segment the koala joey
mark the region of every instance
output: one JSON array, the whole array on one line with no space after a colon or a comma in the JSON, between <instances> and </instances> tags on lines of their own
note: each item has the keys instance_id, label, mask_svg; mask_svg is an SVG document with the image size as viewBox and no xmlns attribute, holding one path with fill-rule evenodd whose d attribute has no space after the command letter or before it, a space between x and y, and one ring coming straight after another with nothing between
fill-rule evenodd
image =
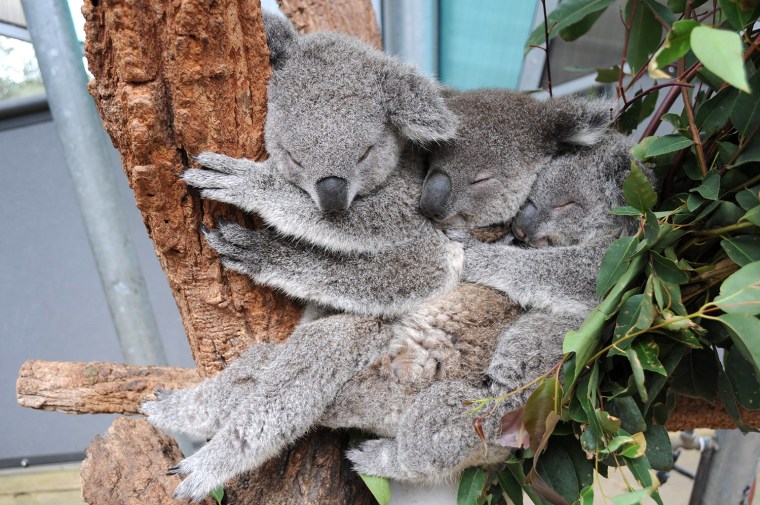
<instances>
[{"instance_id":1,"label":"koala joey","mask_svg":"<svg viewBox=\"0 0 760 505\"><path fill-rule=\"evenodd\" d=\"M514 389L543 372L561 356L561 339L566 331L578 325L582 317L574 312L523 311L507 297L483 283L463 285L423 304L406 316L392 320L341 313L299 326L285 344L252 347L220 374L191 389L165 393L142 407L150 422L161 428L212 440L197 453L182 461L172 472L188 475L177 490L177 496L199 498L234 475L261 465L315 425L360 428L384 437L362 443L347 455L362 473L406 480L434 480L452 476L468 466L503 460L507 450L493 445L487 452L472 430L471 418L465 416L462 401ZM619 234L619 223L606 221L606 208L595 195L613 189L603 196L612 206L622 202L619 187L608 181L621 180L628 168L627 143L607 130L610 146L598 148L607 154L597 155L594 147L560 153L542 169L533 189L560 177L556 172L569 170L586 183L569 187L582 193L574 197L578 203L593 202L582 216L584 222L566 222L567 243L584 240L588 235L574 231L595 222L612 228L594 233L594 238ZM574 261L572 255L559 254L549 267L539 261L524 267L524 291L543 281L558 263ZM488 441L498 433L498 414L484 420L483 427ZM574 246L545 247L533 250L492 244L484 247L537 253ZM554 205L528 189L526 195L537 209ZM540 228L538 224L524 229L524 240L541 245L541 236L527 235ZM525 399L523 395L502 404L501 410L514 407ZM467 157L460 159L459 170L468 170ZM562 218L562 214L548 214L550 220ZM477 246L467 246L467 254L477 250ZM528 220L528 216L519 215L515 222Z\"/></svg>"}]
</instances>

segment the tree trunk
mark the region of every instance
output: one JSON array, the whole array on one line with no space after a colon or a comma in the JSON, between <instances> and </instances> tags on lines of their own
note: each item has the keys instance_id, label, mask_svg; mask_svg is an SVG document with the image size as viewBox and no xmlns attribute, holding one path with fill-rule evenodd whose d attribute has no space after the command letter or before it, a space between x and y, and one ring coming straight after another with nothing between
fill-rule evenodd
<instances>
[{"instance_id":1,"label":"tree trunk","mask_svg":"<svg viewBox=\"0 0 760 505\"><path fill-rule=\"evenodd\" d=\"M219 216L251 226L253 218L225 205L201 200L175 176L193 163L189 156L209 149L236 157L264 158L262 131L266 108L266 84L269 76L268 55L258 1L203 2L196 0L87 0L83 8L87 38L85 50L94 80L89 84L106 129L121 155L122 163L157 254L175 297L199 373L205 377L219 371L254 342L282 340L288 335L301 315L298 305L267 288L253 285L247 278L222 269L216 255L204 243L199 232L201 222L212 227ZM322 432L306 439L297 447L228 490L240 504L255 496L257 503L326 503L365 503L371 503L370 495L342 457L346 436ZM98 488L111 503L131 503L129 492L118 493L116 484L131 480L131 474L121 471L105 475L115 468L134 469L127 461L112 458L132 458L128 451L108 455L114 465L84 464L93 471L82 473L85 494ZM124 447L145 442L148 462L161 460L168 447L149 432L124 423L95 444L107 444L128 440ZM373 15L366 0L320 8L319 12L349 20ZM152 478L162 483L177 482L151 466ZM145 474L133 486L146 488ZM104 452L90 451L92 460ZM342 21L331 25L352 28ZM315 8L326 2L309 2Z\"/></svg>"}]
</instances>

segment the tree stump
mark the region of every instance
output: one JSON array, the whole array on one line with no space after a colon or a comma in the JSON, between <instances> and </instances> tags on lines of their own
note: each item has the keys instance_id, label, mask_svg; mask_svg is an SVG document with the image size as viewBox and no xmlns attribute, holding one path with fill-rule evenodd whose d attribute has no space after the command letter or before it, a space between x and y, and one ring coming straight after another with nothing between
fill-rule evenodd
<instances>
[{"instance_id":1,"label":"tree stump","mask_svg":"<svg viewBox=\"0 0 760 505\"><path fill-rule=\"evenodd\" d=\"M84 5L86 39L85 50L94 79L89 85L106 129L119 153L127 177L180 311L199 375L208 376L222 369L254 342L284 340L299 319L300 306L267 288L254 285L245 277L223 270L214 252L204 244L199 231L201 223L212 226L219 217L253 226L253 218L220 203L202 201L175 176L193 163L190 156L208 150L260 160L265 156L262 131L266 108L266 86L269 75L268 56L259 1L203 2L196 0L89 0ZM370 494L342 457L346 435L321 431L250 476L244 477L226 491L239 503L291 504L316 503L372 503ZM164 463L170 446L158 433L119 419L104 439L97 439L83 468L84 495L93 497L96 490L113 503L132 503L129 486L116 486L131 480L135 466L114 458L130 458L129 453L111 452L112 466L93 463L104 452L94 450L112 443L141 446L146 451L146 461ZM334 16L334 20L323 20L317 25L351 28L344 20L367 19L359 28L368 33L351 33L371 40L380 34L368 0L343 1L336 5L312 0L307 7L318 9L301 28L310 29L320 14ZM152 477L164 487L177 481L157 470ZM130 489L152 485L141 477ZM171 452L174 465L178 458Z\"/></svg>"}]
</instances>

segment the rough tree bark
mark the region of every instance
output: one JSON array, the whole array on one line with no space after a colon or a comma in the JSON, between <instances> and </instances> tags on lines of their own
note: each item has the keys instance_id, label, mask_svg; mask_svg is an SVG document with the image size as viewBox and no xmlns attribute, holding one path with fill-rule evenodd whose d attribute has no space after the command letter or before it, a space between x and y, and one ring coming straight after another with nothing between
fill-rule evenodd
<instances>
[{"instance_id":1,"label":"rough tree bark","mask_svg":"<svg viewBox=\"0 0 760 505\"><path fill-rule=\"evenodd\" d=\"M266 103L266 85L269 75L268 56L258 0L203 2L199 0L88 0L83 7L87 37L85 50L94 80L89 84L107 131L121 154L122 164L178 306L199 373L204 377L219 371L253 342L282 340L290 333L300 314L300 308L291 301L236 274L222 270L214 253L204 244L198 231L201 222L211 227L219 216L252 225L251 218L221 204L202 201L174 176L192 163L189 155L208 150L257 159L264 157L262 134ZM370 495L342 457L346 436L321 432L306 438L299 446L228 489L238 503L371 503ZM159 461L168 449L155 432L120 421L105 438L92 446L83 475L83 487L94 496L91 503L131 503L132 491L147 488L145 478L163 483L150 488L159 493L174 486L163 485L170 479L159 472L132 480L131 445L143 447L148 461ZM373 16L367 0L355 0L318 11L340 20L333 25L351 30L343 21ZM376 24L367 34L355 33L371 40L379 31ZM116 448L110 451L94 450L98 445ZM151 496L151 502L161 502L165 497ZM308 2L314 8L323 2Z\"/></svg>"}]
</instances>

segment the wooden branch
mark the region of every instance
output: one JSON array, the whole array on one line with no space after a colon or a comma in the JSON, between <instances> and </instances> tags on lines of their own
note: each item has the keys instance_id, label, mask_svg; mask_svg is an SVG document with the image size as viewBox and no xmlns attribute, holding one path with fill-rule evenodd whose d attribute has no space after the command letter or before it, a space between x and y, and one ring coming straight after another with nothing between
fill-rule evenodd
<instances>
[{"instance_id":1,"label":"wooden branch","mask_svg":"<svg viewBox=\"0 0 760 505\"><path fill-rule=\"evenodd\" d=\"M153 398L153 394L156 389L173 389L189 387L198 382L199 378L196 369L148 366L132 366L114 363L93 362L89 363L33 361L26 361L21 367L17 384L17 398L20 405L24 407L75 414L96 414L103 413L140 414L139 407L143 402Z\"/></svg>"},{"instance_id":2,"label":"wooden branch","mask_svg":"<svg viewBox=\"0 0 760 505\"><path fill-rule=\"evenodd\" d=\"M193 370L180 368L131 366L111 363L80 363L27 361L22 366L17 387L19 402L26 407L80 414L87 413L117 413L130 414L139 413L139 405L150 398L155 389L174 389L188 386L198 380ZM736 428L733 421L721 406L714 406L700 399L684 397L678 397L675 409L666 426L671 432L699 428L728 429ZM751 425L760 427L760 410L741 409L742 420Z\"/></svg>"},{"instance_id":3,"label":"wooden branch","mask_svg":"<svg viewBox=\"0 0 760 505\"><path fill-rule=\"evenodd\" d=\"M351 34L361 39L377 48L382 50L382 37L375 13L369 0L277 0L279 7L287 16L301 33L308 33L318 31L336 31Z\"/></svg>"}]
</instances>

